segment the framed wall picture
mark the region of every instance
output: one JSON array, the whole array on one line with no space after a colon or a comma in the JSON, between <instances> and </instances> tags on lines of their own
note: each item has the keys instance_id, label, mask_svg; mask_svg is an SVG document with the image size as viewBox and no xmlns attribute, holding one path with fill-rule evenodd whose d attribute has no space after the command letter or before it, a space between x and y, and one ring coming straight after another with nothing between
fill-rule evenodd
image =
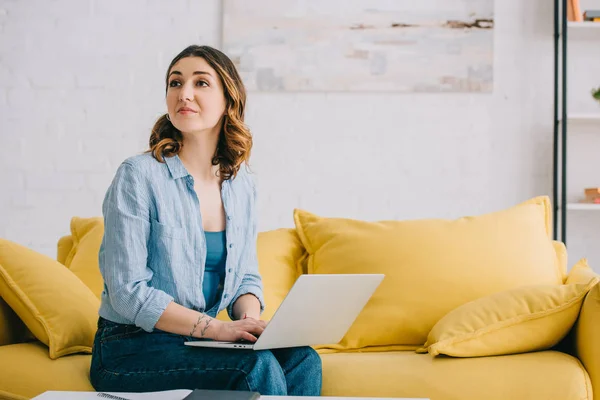
<instances>
[{"instance_id":1,"label":"framed wall picture","mask_svg":"<svg viewBox=\"0 0 600 400\"><path fill-rule=\"evenodd\" d=\"M361 92L491 92L493 87L493 0L291 0L223 0L223 17L222 48L235 62L249 91L283 92L326 91Z\"/></svg>"}]
</instances>

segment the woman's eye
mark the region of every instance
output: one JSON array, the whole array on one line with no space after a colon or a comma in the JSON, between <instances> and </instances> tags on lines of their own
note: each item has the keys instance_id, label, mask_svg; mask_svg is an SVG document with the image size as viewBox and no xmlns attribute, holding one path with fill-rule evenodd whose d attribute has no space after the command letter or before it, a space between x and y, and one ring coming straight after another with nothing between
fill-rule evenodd
<instances>
[{"instance_id":1,"label":"woman's eye","mask_svg":"<svg viewBox=\"0 0 600 400\"><path fill-rule=\"evenodd\" d=\"M203 86L201 87L208 86L208 83L205 81L199 81L195 84L198 86Z\"/></svg>"},{"instance_id":2,"label":"woman's eye","mask_svg":"<svg viewBox=\"0 0 600 400\"><path fill-rule=\"evenodd\" d=\"M178 81L174 80L169 83L169 87L176 87L180 85L180 83Z\"/></svg>"}]
</instances>

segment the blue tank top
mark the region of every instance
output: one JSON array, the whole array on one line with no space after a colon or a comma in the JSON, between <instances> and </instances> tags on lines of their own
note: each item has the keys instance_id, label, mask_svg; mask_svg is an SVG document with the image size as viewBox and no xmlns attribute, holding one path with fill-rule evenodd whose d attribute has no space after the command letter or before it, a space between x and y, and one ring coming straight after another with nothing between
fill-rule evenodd
<instances>
[{"instance_id":1,"label":"blue tank top","mask_svg":"<svg viewBox=\"0 0 600 400\"><path fill-rule=\"evenodd\" d=\"M226 238L225 231L215 232L205 232L207 248L207 253L203 284L203 293L206 303L205 311L209 311L219 302L223 287L225 275L225 267L227 255L226 248Z\"/></svg>"}]
</instances>

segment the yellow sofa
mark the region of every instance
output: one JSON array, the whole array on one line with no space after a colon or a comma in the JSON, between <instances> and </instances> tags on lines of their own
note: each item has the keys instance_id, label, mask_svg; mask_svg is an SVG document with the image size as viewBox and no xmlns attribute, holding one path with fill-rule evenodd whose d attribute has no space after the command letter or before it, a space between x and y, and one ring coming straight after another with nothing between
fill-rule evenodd
<instances>
[{"instance_id":1,"label":"yellow sofa","mask_svg":"<svg viewBox=\"0 0 600 400\"><path fill-rule=\"evenodd\" d=\"M302 210L294 210L295 229L279 229L258 234L259 267L263 278L267 307L263 318L269 319L297 278L302 273L384 273L386 278L340 343L317 346L323 362L323 396L424 397L434 400L509 399L600 400L600 288L597 275L582 260L567 273L566 247L550 239L550 206L547 197L539 197L505 210L485 215L449 220L387 221L372 222L320 217ZM90 349L102 281L96 260L103 232L101 218L74 218L71 222L71 234L59 239L57 260L52 260L7 240L0 240L0 296L0 352L0 399L28 399L48 390L93 390L89 380Z\"/></svg>"}]
</instances>

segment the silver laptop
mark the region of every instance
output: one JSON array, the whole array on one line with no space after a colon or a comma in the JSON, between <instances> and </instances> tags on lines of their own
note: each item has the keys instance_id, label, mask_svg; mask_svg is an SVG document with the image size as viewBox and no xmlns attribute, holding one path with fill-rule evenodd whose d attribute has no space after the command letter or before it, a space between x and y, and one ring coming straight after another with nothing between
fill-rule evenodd
<instances>
[{"instance_id":1,"label":"silver laptop","mask_svg":"<svg viewBox=\"0 0 600 400\"><path fill-rule=\"evenodd\" d=\"M299 277L256 342L252 343L244 342L227 342L207 340L188 341L184 344L190 346L258 350L317 345L338 343L346 333L383 279L384 274L306 274Z\"/></svg>"}]
</instances>

